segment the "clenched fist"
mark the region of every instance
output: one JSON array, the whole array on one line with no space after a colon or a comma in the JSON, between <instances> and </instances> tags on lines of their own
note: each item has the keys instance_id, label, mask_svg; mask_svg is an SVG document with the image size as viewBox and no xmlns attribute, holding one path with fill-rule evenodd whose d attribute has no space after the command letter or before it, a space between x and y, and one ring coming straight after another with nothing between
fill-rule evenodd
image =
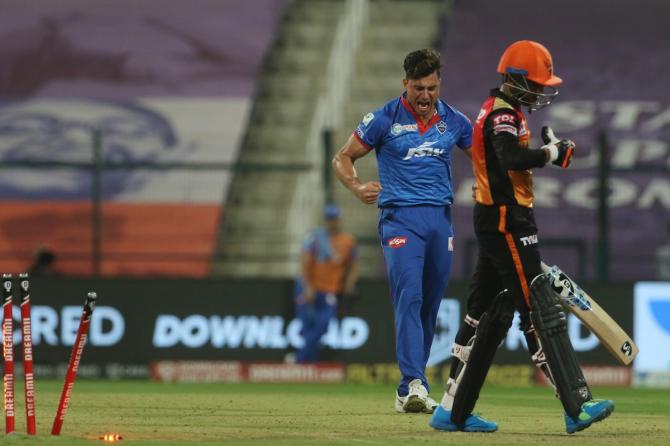
<instances>
[{"instance_id":1,"label":"clenched fist","mask_svg":"<svg viewBox=\"0 0 670 446\"><path fill-rule=\"evenodd\" d=\"M363 183L356 187L357 188L353 191L359 200L366 204L375 204L377 200L382 188L380 183L375 181Z\"/></svg>"}]
</instances>

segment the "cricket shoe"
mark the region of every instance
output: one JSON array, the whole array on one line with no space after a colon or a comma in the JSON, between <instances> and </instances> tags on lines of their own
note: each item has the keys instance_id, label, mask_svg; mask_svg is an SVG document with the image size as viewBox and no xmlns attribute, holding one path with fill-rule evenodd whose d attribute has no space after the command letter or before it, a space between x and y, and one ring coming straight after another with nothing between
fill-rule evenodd
<instances>
[{"instance_id":1,"label":"cricket shoe","mask_svg":"<svg viewBox=\"0 0 670 446\"><path fill-rule=\"evenodd\" d=\"M468 416L462 429L452 422L451 417L451 411L444 409L441 405L436 408L429 422L430 426L437 430L452 432L460 431L467 432L495 432L498 428L497 423L483 418L477 415L472 414Z\"/></svg>"},{"instance_id":2,"label":"cricket shoe","mask_svg":"<svg viewBox=\"0 0 670 446\"><path fill-rule=\"evenodd\" d=\"M419 379L414 379L409 384L409 391L407 396L400 396L396 390L395 406L395 410L400 413L426 413L431 414L438 405L436 401L429 397L427 390Z\"/></svg>"},{"instance_id":3,"label":"cricket shoe","mask_svg":"<svg viewBox=\"0 0 670 446\"><path fill-rule=\"evenodd\" d=\"M565 414L566 431L570 434L586 429L593 423L601 421L608 417L614 410L614 403L610 400L591 400L582 404L580 413L575 419Z\"/></svg>"}]
</instances>

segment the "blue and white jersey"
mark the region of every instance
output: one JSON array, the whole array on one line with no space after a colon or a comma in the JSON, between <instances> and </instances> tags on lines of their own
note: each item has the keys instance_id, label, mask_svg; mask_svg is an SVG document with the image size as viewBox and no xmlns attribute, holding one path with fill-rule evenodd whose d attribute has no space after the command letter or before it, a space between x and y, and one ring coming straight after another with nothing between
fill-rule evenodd
<instances>
[{"instance_id":1,"label":"blue and white jersey","mask_svg":"<svg viewBox=\"0 0 670 446\"><path fill-rule=\"evenodd\" d=\"M450 205L453 201L451 166L451 148L455 145L462 149L470 148L472 141L472 125L467 117L441 100L437 100L437 113L425 126L403 95L390 101L380 108L364 116L354 135L365 147L376 150L379 177L382 188L378 202L379 207L426 205Z\"/></svg>"}]
</instances>

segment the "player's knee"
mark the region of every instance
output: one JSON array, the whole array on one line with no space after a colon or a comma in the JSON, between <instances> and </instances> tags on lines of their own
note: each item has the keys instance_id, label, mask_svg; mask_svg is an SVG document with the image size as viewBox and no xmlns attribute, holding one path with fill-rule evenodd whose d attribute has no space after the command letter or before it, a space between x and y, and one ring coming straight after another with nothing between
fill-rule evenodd
<instances>
[{"instance_id":1,"label":"player's knee","mask_svg":"<svg viewBox=\"0 0 670 446\"><path fill-rule=\"evenodd\" d=\"M511 293L506 289L498 294L493 300L489 309L486 315L486 324L488 329L493 329L497 332L501 332L506 333L512 324L515 309Z\"/></svg>"},{"instance_id":2,"label":"player's knee","mask_svg":"<svg viewBox=\"0 0 670 446\"><path fill-rule=\"evenodd\" d=\"M500 292L493 300L491 307L491 313L502 327L507 331L512 325L512 320L514 320L514 302L512 297L512 293L505 289Z\"/></svg>"}]
</instances>

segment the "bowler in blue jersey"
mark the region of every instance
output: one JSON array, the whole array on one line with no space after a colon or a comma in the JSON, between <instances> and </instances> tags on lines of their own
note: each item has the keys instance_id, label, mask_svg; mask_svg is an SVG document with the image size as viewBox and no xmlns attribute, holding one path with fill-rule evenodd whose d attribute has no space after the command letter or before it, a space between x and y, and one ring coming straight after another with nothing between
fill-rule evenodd
<instances>
[{"instance_id":1,"label":"bowler in blue jersey","mask_svg":"<svg viewBox=\"0 0 670 446\"><path fill-rule=\"evenodd\" d=\"M338 179L364 204L377 204L380 209L378 229L391 289L395 317L396 355L402 377L396 393L395 408L398 412L432 412L438 404L428 396L429 386L424 374L434 336L438 309L447 286L451 265L454 235L451 220L451 207L453 200L451 161L452 147L457 146L470 158L472 138L472 125L466 116L440 99L440 56L435 50L423 49L408 54L404 61L404 93L365 115L355 131L333 159L333 168ZM353 163L373 150L377 158L379 181L360 181Z\"/></svg>"}]
</instances>

